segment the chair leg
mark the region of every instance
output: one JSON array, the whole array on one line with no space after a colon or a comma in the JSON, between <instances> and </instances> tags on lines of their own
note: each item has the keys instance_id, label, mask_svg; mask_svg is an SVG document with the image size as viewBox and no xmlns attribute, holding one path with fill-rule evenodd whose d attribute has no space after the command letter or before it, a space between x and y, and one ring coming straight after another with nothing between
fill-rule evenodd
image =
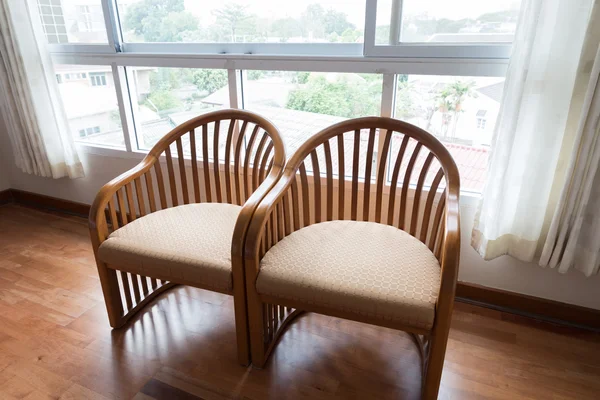
<instances>
[{"instance_id":1,"label":"chair leg","mask_svg":"<svg viewBox=\"0 0 600 400\"><path fill-rule=\"evenodd\" d=\"M250 342L248 330L248 319L246 307L245 294L243 291L241 295L234 291L234 302L235 320L238 355L238 362L242 365L247 367L250 363Z\"/></svg>"},{"instance_id":2,"label":"chair leg","mask_svg":"<svg viewBox=\"0 0 600 400\"><path fill-rule=\"evenodd\" d=\"M119 328L125 323L123 316L124 312L122 302L116 271L111 269L107 268L105 264L97 261L97 266L101 283L104 298L110 324L112 328Z\"/></svg>"},{"instance_id":3,"label":"chair leg","mask_svg":"<svg viewBox=\"0 0 600 400\"><path fill-rule=\"evenodd\" d=\"M247 298L248 304L248 316L250 336L251 354L252 366L259 368L263 368L267 360L266 355L267 348L265 343L264 320L264 309L263 305L255 291L249 290Z\"/></svg>"},{"instance_id":4,"label":"chair leg","mask_svg":"<svg viewBox=\"0 0 600 400\"><path fill-rule=\"evenodd\" d=\"M439 328L435 330L430 338L429 345L429 351L426 368L426 373L423 386L423 399L428 400L433 400L437 399L441 380L449 331L449 328Z\"/></svg>"}]
</instances>

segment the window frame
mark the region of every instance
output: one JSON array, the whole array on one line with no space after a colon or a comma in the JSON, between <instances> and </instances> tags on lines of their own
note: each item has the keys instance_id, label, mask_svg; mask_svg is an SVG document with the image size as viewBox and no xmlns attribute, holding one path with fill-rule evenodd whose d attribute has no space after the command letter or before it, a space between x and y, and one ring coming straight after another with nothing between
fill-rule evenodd
<instances>
[{"instance_id":1,"label":"window frame","mask_svg":"<svg viewBox=\"0 0 600 400\"><path fill-rule=\"evenodd\" d=\"M47 45L54 64L99 65L110 66L117 100L125 148L87 142L82 138L74 137L79 148L88 153L138 159L147 152L138 143L126 68L132 67L204 68L221 69L228 71L229 102L231 108L244 108L241 90L241 75L243 70L266 70L355 73L375 73L383 76L380 116L392 117L395 104L397 76L401 74L467 76L493 76L504 77L508 65L511 45L503 44L501 52L493 45L442 45L404 44L400 46L373 46L378 47L394 47L390 50L373 52L366 39L371 38L374 45L375 23L377 0L365 0L366 7L364 43L146 43L131 43L123 41L120 26L116 0L101 0L107 39L107 44L64 43ZM38 18L36 2L36 11L30 14ZM383 145L383 140L379 140L379 148ZM396 47L401 47L402 51L398 52Z\"/></svg>"}]
</instances>

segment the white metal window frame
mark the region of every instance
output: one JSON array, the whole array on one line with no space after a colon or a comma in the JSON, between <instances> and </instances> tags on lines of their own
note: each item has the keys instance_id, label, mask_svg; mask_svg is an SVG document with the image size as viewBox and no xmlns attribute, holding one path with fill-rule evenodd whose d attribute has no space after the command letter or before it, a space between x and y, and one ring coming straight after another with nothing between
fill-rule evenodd
<instances>
[{"instance_id":1,"label":"white metal window frame","mask_svg":"<svg viewBox=\"0 0 600 400\"><path fill-rule=\"evenodd\" d=\"M138 145L126 70L127 67L154 67L223 69L228 71L229 102L231 108L243 108L241 82L243 70L297 71L355 73L374 73L383 75L383 82L380 115L392 117L395 99L397 75L402 74L468 76L505 76L509 55L510 45L501 45L505 50L499 51L496 45L453 45L403 44L396 46L374 46L377 0L366 0L365 43L201 43L123 43L116 0L101 0L107 37L107 44L52 44L48 46L55 64L102 65L111 67L124 137L125 148L78 141L78 145L85 153L139 159L147 152ZM32 5L36 0L29 0Z\"/></svg>"},{"instance_id":2,"label":"white metal window frame","mask_svg":"<svg viewBox=\"0 0 600 400\"><path fill-rule=\"evenodd\" d=\"M507 60L510 56L512 43L454 43L400 42L400 34L402 19L403 0L392 0L389 43L384 45L375 43L376 34L377 6L378 0L366 0L365 26L364 37L364 56L369 57L405 57L428 58L449 58L496 59Z\"/></svg>"}]
</instances>

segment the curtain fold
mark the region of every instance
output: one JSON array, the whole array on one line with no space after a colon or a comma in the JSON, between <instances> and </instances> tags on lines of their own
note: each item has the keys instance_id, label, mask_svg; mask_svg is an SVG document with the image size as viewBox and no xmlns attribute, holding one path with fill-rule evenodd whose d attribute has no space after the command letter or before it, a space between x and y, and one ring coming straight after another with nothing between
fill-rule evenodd
<instances>
[{"instance_id":1,"label":"curtain fold","mask_svg":"<svg viewBox=\"0 0 600 400\"><path fill-rule=\"evenodd\" d=\"M524 261L533 261L541 238L558 160L567 120L579 60L592 6L592 0L582 0L575 2L568 0L524 0L506 78L500 112L496 123L488 176L475 221L471 244L485 260L507 254Z\"/></svg>"},{"instance_id":2,"label":"curtain fold","mask_svg":"<svg viewBox=\"0 0 600 400\"><path fill-rule=\"evenodd\" d=\"M83 168L75 148L54 75L50 57L37 15L30 15L28 1L18 0L2 0L0 4L0 71L0 105L11 143L16 165L24 172L44 177L60 178L65 176L75 178L84 176Z\"/></svg>"},{"instance_id":3,"label":"curtain fold","mask_svg":"<svg viewBox=\"0 0 600 400\"><path fill-rule=\"evenodd\" d=\"M600 175L598 171L600 162L600 48L598 48L592 70L571 160L567 173L567 183L564 187L540 258L540 266L558 267L559 272L563 273L574 267L588 276L598 273L600 266Z\"/></svg>"}]
</instances>

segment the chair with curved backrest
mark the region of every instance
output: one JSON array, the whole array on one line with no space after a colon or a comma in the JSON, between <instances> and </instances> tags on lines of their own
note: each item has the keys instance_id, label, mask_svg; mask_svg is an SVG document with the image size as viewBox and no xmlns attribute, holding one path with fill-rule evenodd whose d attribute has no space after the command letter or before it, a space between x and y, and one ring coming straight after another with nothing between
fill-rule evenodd
<instances>
[{"instance_id":1,"label":"chair with curved backrest","mask_svg":"<svg viewBox=\"0 0 600 400\"><path fill-rule=\"evenodd\" d=\"M457 168L447 149L435 138L420 128L391 118L368 117L341 122L319 132L298 149L287 163L282 177L259 204L248 230L245 253L245 263L252 360L253 365L262 368L278 339L292 319L305 310L402 330L410 333L419 347L423 361L424 399L437 398L454 299L459 257L459 177ZM381 155L379 164L376 153Z\"/></svg>"},{"instance_id":2,"label":"chair with curved backrest","mask_svg":"<svg viewBox=\"0 0 600 400\"><path fill-rule=\"evenodd\" d=\"M242 251L250 218L262 197L281 175L285 158L283 143L278 130L267 120L253 113L240 110L222 110L201 115L175 128L160 140L137 166L106 184L99 192L92 206L89 221L93 247L111 327L117 328L123 325L138 311L160 293L177 284L189 285L234 296L234 303L239 362L245 365L249 364L249 349Z\"/></svg>"}]
</instances>

